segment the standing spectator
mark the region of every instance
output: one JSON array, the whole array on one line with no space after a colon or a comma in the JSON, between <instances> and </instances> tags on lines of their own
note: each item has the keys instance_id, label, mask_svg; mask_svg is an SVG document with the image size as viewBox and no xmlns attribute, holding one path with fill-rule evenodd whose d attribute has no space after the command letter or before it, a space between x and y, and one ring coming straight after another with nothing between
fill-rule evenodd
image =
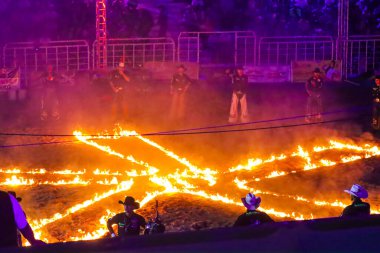
<instances>
[{"instance_id":1,"label":"standing spectator","mask_svg":"<svg viewBox=\"0 0 380 253\"><path fill-rule=\"evenodd\" d=\"M139 24L140 20L139 11L137 10L138 2L133 0L134 1L130 0L131 1L128 1L127 7L124 14L124 25L126 29L125 34L126 37L135 37L137 36Z\"/></svg>"},{"instance_id":2,"label":"standing spectator","mask_svg":"<svg viewBox=\"0 0 380 253\"><path fill-rule=\"evenodd\" d=\"M307 80L305 87L308 94L309 95L307 103L306 116L305 121L309 123L310 122L314 122L323 120L322 119L322 100L321 96L323 83L323 79L321 77L321 72L319 68L316 68L313 72L313 76Z\"/></svg>"},{"instance_id":3,"label":"standing spectator","mask_svg":"<svg viewBox=\"0 0 380 253\"><path fill-rule=\"evenodd\" d=\"M109 14L107 22L108 22L108 29L111 37L115 37L116 38L121 37L124 35L124 31L125 15L126 7L123 0L114 0L110 5L108 10ZM131 27L127 27L128 30Z\"/></svg>"},{"instance_id":4,"label":"standing spectator","mask_svg":"<svg viewBox=\"0 0 380 253\"><path fill-rule=\"evenodd\" d=\"M126 94L126 88L127 82L130 82L130 78L125 74L124 70L125 66L124 62L120 62L117 68L110 73L110 85L114 94L112 108L112 115L114 120L125 120L127 115Z\"/></svg>"},{"instance_id":5,"label":"standing spectator","mask_svg":"<svg viewBox=\"0 0 380 253\"><path fill-rule=\"evenodd\" d=\"M198 22L197 16L194 10L191 5L189 5L183 10L182 15L181 25L183 26L184 31L191 32L195 32L200 30L200 25Z\"/></svg>"},{"instance_id":6,"label":"standing spectator","mask_svg":"<svg viewBox=\"0 0 380 253\"><path fill-rule=\"evenodd\" d=\"M0 190L0 248L7 247L19 247L18 236L18 229L23 236L27 239L32 246L42 245L46 244L44 242L39 240L35 239L33 231L30 226L26 219L25 214L17 199L13 195L13 193L8 193Z\"/></svg>"},{"instance_id":7,"label":"standing spectator","mask_svg":"<svg viewBox=\"0 0 380 253\"><path fill-rule=\"evenodd\" d=\"M203 22L203 21L205 17L204 8L205 8L203 0L192 0L191 5L197 17L197 19L199 23Z\"/></svg>"},{"instance_id":8,"label":"standing spectator","mask_svg":"<svg viewBox=\"0 0 380 253\"><path fill-rule=\"evenodd\" d=\"M152 28L154 25L154 20L152 15L150 11L145 9L139 9L138 11L139 17L139 21L137 25L137 36L140 37L145 38L149 37L149 33L151 32Z\"/></svg>"},{"instance_id":9,"label":"standing spectator","mask_svg":"<svg viewBox=\"0 0 380 253\"><path fill-rule=\"evenodd\" d=\"M172 98L170 116L171 120L177 121L178 120L182 120L185 116L185 111L186 95L190 85L191 85L191 81L189 77L185 74L186 69L184 65L181 65L177 67L177 73L174 74L171 83L170 94L171 92Z\"/></svg>"},{"instance_id":10,"label":"standing spectator","mask_svg":"<svg viewBox=\"0 0 380 253\"><path fill-rule=\"evenodd\" d=\"M130 196L126 196L125 201L119 201L120 204L123 204L125 212L118 214L111 218L107 222L107 227L112 237L117 237L112 227L113 223L118 225L118 230L117 235L121 237L138 236L140 232L141 227L145 227L146 223L145 219L140 215L135 213L134 210L140 208L140 203L136 202L134 198Z\"/></svg>"},{"instance_id":11,"label":"standing spectator","mask_svg":"<svg viewBox=\"0 0 380 253\"><path fill-rule=\"evenodd\" d=\"M264 212L262 212L257 210L259 207L261 202L261 198L257 197L253 194L252 193L248 193L245 198L242 198L243 205L247 208L247 210L244 214L240 215L234 224L234 227L242 226L257 225L264 223L275 222Z\"/></svg>"},{"instance_id":12,"label":"standing spectator","mask_svg":"<svg viewBox=\"0 0 380 253\"><path fill-rule=\"evenodd\" d=\"M157 24L159 27L158 37L165 37L167 36L168 24L168 12L167 8L163 5L160 5L159 8L159 14Z\"/></svg>"},{"instance_id":13,"label":"standing spectator","mask_svg":"<svg viewBox=\"0 0 380 253\"><path fill-rule=\"evenodd\" d=\"M229 118L229 123L235 123L239 121L239 117L241 120L241 122L245 123L249 121L249 117L246 94L247 94L248 82L248 77L244 73L243 67L240 66L236 68L236 73L232 77L232 81L233 91L231 104ZM239 115L239 103L240 105L241 112Z\"/></svg>"},{"instance_id":14,"label":"standing spectator","mask_svg":"<svg viewBox=\"0 0 380 253\"><path fill-rule=\"evenodd\" d=\"M368 198L368 193L364 188L357 184L354 184L351 188L350 190L345 190L345 192L350 194L352 202L353 203L345 208L344 208L343 212L341 216L342 217L365 217L369 215L370 215L370 205L367 203L362 201L361 199L365 199Z\"/></svg>"}]
</instances>

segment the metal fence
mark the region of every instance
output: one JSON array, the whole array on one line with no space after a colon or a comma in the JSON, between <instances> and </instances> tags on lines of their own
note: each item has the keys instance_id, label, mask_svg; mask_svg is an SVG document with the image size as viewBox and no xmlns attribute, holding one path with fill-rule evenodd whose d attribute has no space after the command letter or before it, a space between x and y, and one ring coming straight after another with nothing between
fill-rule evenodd
<instances>
[{"instance_id":1,"label":"metal fence","mask_svg":"<svg viewBox=\"0 0 380 253\"><path fill-rule=\"evenodd\" d=\"M79 40L77 41L55 41L44 43L33 43L29 42L21 43L11 43L4 46L3 51L3 63L5 67L20 67L22 71L28 72L33 71L40 71L45 68L49 64L53 65L57 71L82 70L90 70L90 55L89 44L83 40Z\"/></svg>"},{"instance_id":2,"label":"metal fence","mask_svg":"<svg viewBox=\"0 0 380 253\"><path fill-rule=\"evenodd\" d=\"M173 39L167 38L109 39L107 46L107 67L111 68L115 66L122 60L127 62L135 67L146 62L193 62L198 63L202 66L251 65L289 66L292 61L315 61L336 59L338 43L331 37L263 37L257 42L257 36L252 32L186 32L179 35L177 48ZM77 41L55 41L43 43L30 43L32 42L6 44L3 48L2 65L7 68L19 66L24 79L28 72L39 71L45 68L47 64L52 64L57 71L86 70L91 69L90 45L85 41L79 40ZM343 68L343 77L349 77L356 76L368 71L380 69L380 36L354 36L345 41L346 53ZM96 40L92 48L92 67L97 68L95 59L96 53Z\"/></svg>"},{"instance_id":3,"label":"metal fence","mask_svg":"<svg viewBox=\"0 0 380 253\"><path fill-rule=\"evenodd\" d=\"M232 65L230 64L239 65L252 65L256 64L256 44L257 38L254 32L248 31L244 32L240 31L233 31L229 32L181 32L178 39L178 62L196 62L203 66Z\"/></svg>"},{"instance_id":4,"label":"metal fence","mask_svg":"<svg viewBox=\"0 0 380 253\"><path fill-rule=\"evenodd\" d=\"M374 70L379 70L380 66L380 36L354 36L350 37L347 43L347 47L346 66L344 66L344 73L346 77L358 76L363 73Z\"/></svg>"},{"instance_id":5,"label":"metal fence","mask_svg":"<svg viewBox=\"0 0 380 253\"><path fill-rule=\"evenodd\" d=\"M264 37L259 40L259 48L258 65L290 65L292 61L307 61L330 60L335 58L335 44L333 38L327 36L317 37L296 36L292 37Z\"/></svg>"},{"instance_id":6,"label":"metal fence","mask_svg":"<svg viewBox=\"0 0 380 253\"><path fill-rule=\"evenodd\" d=\"M170 38L138 38L134 39L109 39L107 42L107 67L111 68L116 66L120 61L124 61L130 64L135 67L146 62L174 62L175 58L176 46L174 40ZM95 41L93 45L93 67L97 68L95 59L98 52L96 52L97 46L96 48L97 41Z\"/></svg>"}]
</instances>

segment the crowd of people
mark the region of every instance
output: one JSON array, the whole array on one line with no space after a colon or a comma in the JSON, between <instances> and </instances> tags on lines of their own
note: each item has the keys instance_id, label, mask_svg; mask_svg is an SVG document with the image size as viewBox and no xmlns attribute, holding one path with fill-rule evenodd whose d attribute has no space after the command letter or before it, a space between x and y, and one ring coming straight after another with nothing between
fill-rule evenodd
<instances>
[{"instance_id":1,"label":"crowd of people","mask_svg":"<svg viewBox=\"0 0 380 253\"><path fill-rule=\"evenodd\" d=\"M125 0L108 0L107 18L109 37L117 38L134 37L164 37L170 35L170 29L179 25L181 31L214 31L237 30L252 30L263 36L294 35L336 35L337 27L338 0L233 0L222 0L218 1L204 0L168 0L166 4L158 4L153 1ZM95 0L1 0L0 5L1 43L17 41L84 39L95 40ZM380 28L380 2L375 0L350 0L350 34L379 34ZM188 5L180 13L171 6L171 2L181 2ZM152 33L153 26L158 28L158 32Z\"/></svg>"},{"instance_id":2,"label":"crowd of people","mask_svg":"<svg viewBox=\"0 0 380 253\"><path fill-rule=\"evenodd\" d=\"M21 198L15 198L16 194L13 192L0 191L0 248L9 247L21 247L19 232L30 242L32 246L44 245L44 242L35 238L32 230L26 219L26 216L20 204ZM134 211L140 208L140 204L131 196L126 196L124 201L118 201L124 206L124 211L110 218L107 222L107 227L111 237L127 237L140 235L141 230L145 229L144 234L161 233L165 231L164 225L158 220L158 211L156 219L147 223L145 218ZM261 202L261 198L249 192L245 197L241 198L243 205L247 210L238 217L234 223L233 227L250 226L256 226L261 224L275 222L268 214L259 210ZM341 216L343 218L349 218L368 217L370 214L370 204L361 200L368 198L368 193L361 185L355 184L349 190L345 190L350 196L352 204L343 209ZM114 231L113 225L117 225L117 232ZM152 230L156 226L157 230Z\"/></svg>"},{"instance_id":3,"label":"crowd of people","mask_svg":"<svg viewBox=\"0 0 380 253\"><path fill-rule=\"evenodd\" d=\"M189 31L206 30L252 30L261 35L273 36L274 35L335 35L337 31L338 0L317 0L313 1L301 0L242 0L228 1L188 0L189 5L183 12L182 22L184 29ZM370 34L379 33L380 25L380 2L372 0L350 0L350 19L351 29L350 34ZM272 29L266 29L269 25Z\"/></svg>"}]
</instances>

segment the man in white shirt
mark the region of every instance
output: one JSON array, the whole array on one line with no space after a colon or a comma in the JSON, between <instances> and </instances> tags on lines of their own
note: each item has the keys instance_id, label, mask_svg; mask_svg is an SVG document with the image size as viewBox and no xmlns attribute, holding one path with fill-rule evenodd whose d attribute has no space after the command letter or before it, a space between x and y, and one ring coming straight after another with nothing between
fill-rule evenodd
<instances>
[{"instance_id":1,"label":"man in white shirt","mask_svg":"<svg viewBox=\"0 0 380 253\"><path fill-rule=\"evenodd\" d=\"M35 239L34 234L31 228L26 219L26 216L24 212L17 199L13 195L3 191L0 191L0 248L7 247L18 247L18 238L17 231L19 230L23 236L27 239L32 246L41 245L46 244L42 241Z\"/></svg>"}]
</instances>

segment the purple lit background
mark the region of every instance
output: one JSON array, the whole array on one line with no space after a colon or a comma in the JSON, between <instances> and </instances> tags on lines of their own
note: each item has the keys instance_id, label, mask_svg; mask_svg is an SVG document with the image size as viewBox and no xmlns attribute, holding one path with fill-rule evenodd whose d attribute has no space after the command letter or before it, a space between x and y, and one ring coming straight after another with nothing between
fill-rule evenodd
<instances>
[{"instance_id":1,"label":"purple lit background","mask_svg":"<svg viewBox=\"0 0 380 253\"><path fill-rule=\"evenodd\" d=\"M337 0L234 0L202 0L193 1L187 0L141 0L136 10L127 7L127 1L119 0L108 0L108 17L109 37L115 38L136 37L163 37L177 34L181 31L200 31L251 30L262 36L317 35L337 35ZM93 40L95 36L95 0L1 0L0 5L0 23L2 28L0 34L0 45L9 42L38 40L42 39L51 40L65 40L80 39ZM350 35L380 34L380 2L375 0L350 0Z\"/></svg>"}]
</instances>

